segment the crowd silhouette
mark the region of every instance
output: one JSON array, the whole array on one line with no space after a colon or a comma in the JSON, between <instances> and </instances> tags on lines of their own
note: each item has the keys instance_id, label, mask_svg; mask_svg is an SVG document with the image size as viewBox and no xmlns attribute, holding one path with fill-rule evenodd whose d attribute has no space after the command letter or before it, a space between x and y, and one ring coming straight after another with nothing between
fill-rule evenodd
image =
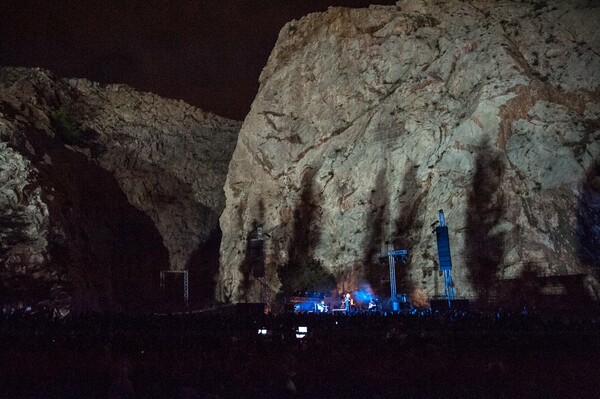
<instances>
[{"instance_id":1,"label":"crowd silhouette","mask_svg":"<svg viewBox=\"0 0 600 399\"><path fill-rule=\"evenodd\" d=\"M524 309L516 313L499 311L485 313L461 311L400 314L371 313L339 314L242 314L228 307L228 311L165 315L147 314L78 314L61 318L49 313L6 312L0 316L0 398L339 398L510 397L594 397L599 392L600 319L592 317L543 316ZM299 326L307 327L308 333L302 338L295 337Z\"/></svg>"}]
</instances>

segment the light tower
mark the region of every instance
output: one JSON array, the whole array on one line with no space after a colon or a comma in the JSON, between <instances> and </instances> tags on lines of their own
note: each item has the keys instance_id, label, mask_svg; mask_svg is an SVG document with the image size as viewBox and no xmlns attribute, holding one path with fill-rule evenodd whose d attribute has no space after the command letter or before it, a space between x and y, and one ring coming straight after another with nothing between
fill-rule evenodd
<instances>
[{"instance_id":1,"label":"light tower","mask_svg":"<svg viewBox=\"0 0 600 399\"><path fill-rule=\"evenodd\" d=\"M393 244L388 244L387 252L381 253L378 255L380 259L387 257L388 259L390 279L390 299L392 303L392 308L395 312L399 310L399 303L397 295L396 276L395 272L396 258L400 258L402 263L406 263L408 251L403 249L398 250L394 250Z\"/></svg>"}]
</instances>

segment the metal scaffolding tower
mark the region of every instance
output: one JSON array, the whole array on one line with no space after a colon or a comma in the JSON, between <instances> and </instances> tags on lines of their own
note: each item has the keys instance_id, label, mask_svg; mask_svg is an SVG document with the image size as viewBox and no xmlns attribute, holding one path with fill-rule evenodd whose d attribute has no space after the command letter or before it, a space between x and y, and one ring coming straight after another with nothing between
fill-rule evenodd
<instances>
[{"instance_id":1,"label":"metal scaffolding tower","mask_svg":"<svg viewBox=\"0 0 600 399\"><path fill-rule=\"evenodd\" d=\"M390 277L390 299L392 302L392 307L395 312L399 309L399 304L397 295L396 274L395 272L396 260L399 257L402 263L406 263L408 251L403 249L399 250L394 250L393 244L388 244L387 252L382 253L378 254L381 259L387 256L388 260Z\"/></svg>"},{"instance_id":2,"label":"metal scaffolding tower","mask_svg":"<svg viewBox=\"0 0 600 399\"><path fill-rule=\"evenodd\" d=\"M160 270L160 289L163 290L165 289L165 274L170 273L183 274L183 293L184 303L187 308L189 301L189 275L187 270Z\"/></svg>"}]
</instances>

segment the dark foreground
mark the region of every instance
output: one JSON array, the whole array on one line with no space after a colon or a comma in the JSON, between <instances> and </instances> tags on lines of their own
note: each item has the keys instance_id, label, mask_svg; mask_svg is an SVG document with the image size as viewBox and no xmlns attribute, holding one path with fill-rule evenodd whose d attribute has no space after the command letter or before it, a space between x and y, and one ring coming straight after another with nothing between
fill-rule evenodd
<instances>
[{"instance_id":1,"label":"dark foreground","mask_svg":"<svg viewBox=\"0 0 600 399\"><path fill-rule=\"evenodd\" d=\"M252 316L229 313L165 316L85 315L58 320L42 315L0 316L0 398L7 398L404 398L452 397L457 398L591 398L600 395L600 319L574 320L533 316L468 313L413 315L360 314L351 316L311 315ZM307 325L309 333L303 340L295 337L295 329ZM262 326L269 330L269 335L260 337L257 333Z\"/></svg>"}]
</instances>

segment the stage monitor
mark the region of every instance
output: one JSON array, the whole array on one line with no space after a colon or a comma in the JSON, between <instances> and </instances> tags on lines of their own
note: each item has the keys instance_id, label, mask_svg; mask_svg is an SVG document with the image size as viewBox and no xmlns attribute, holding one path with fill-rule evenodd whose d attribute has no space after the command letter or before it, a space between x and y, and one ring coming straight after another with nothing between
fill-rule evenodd
<instances>
[{"instance_id":1,"label":"stage monitor","mask_svg":"<svg viewBox=\"0 0 600 399\"><path fill-rule=\"evenodd\" d=\"M305 337L308 332L308 327L306 326L298 326L296 330L296 338L298 338L300 339Z\"/></svg>"},{"instance_id":2,"label":"stage monitor","mask_svg":"<svg viewBox=\"0 0 600 399\"><path fill-rule=\"evenodd\" d=\"M450 249L448 227L446 226L439 226L435 229L436 233L438 250L439 266L442 271L448 270L452 269Z\"/></svg>"}]
</instances>

